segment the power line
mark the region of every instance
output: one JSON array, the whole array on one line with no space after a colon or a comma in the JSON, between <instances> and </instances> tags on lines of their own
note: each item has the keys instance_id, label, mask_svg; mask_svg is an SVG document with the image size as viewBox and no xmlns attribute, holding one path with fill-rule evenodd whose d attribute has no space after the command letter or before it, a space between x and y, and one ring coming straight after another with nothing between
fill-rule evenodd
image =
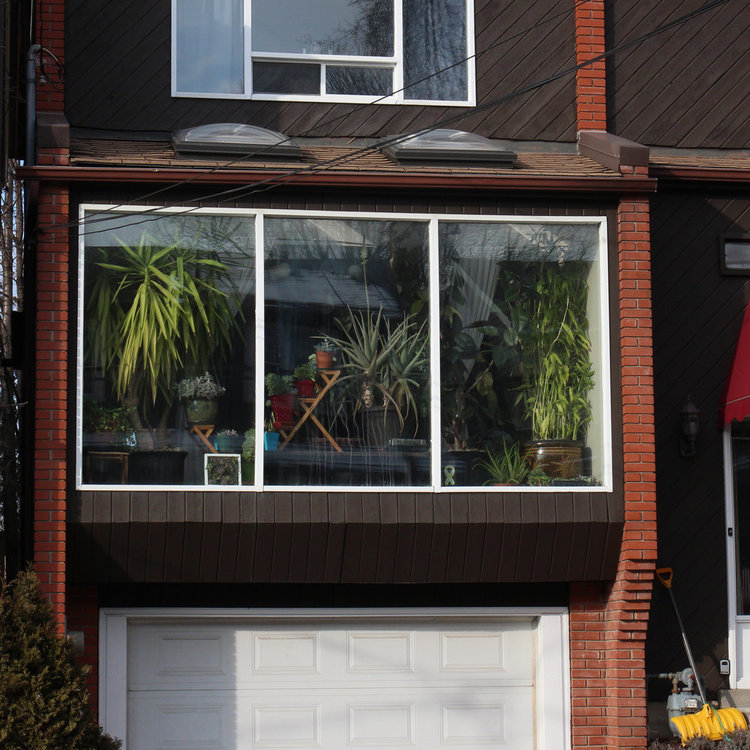
<instances>
[{"instance_id":1,"label":"power line","mask_svg":"<svg viewBox=\"0 0 750 750\"><path fill-rule=\"evenodd\" d=\"M365 146L348 153L317 164L290 170L281 174L272 175L249 186L245 185L198 197L193 200L201 202L223 197L218 203L245 197L272 189L301 174L312 174L344 164L384 147L447 125L541 88L625 49L638 45L728 2L730 0L714 0L699 8L633 39L615 46L582 62L562 70L545 78L473 107L471 111L450 115L426 127L404 134L384 138L369 146ZM148 216L144 215L163 211L164 206L158 206L139 213L142 218L122 226L132 226L158 219L162 215ZM170 212L172 216L189 214L202 208L194 205L180 212ZM79 221L66 225L59 225L49 231L52 235L57 230L79 225ZM169 189L182 186L201 177L197 176L186 181L170 185ZM116 209L126 208L128 204L121 204L101 211L114 213ZM87 236L105 230L82 231L81 236ZM107 221L111 217L103 217L92 222Z\"/></svg>"}]
</instances>

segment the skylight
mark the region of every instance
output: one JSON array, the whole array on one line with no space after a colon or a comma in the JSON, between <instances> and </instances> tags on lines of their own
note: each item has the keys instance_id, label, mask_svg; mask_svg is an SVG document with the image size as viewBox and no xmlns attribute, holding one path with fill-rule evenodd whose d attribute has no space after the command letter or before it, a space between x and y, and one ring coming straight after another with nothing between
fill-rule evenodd
<instances>
[{"instance_id":1,"label":"skylight","mask_svg":"<svg viewBox=\"0 0 750 750\"><path fill-rule=\"evenodd\" d=\"M301 149L295 142L283 134L256 126L238 123L214 123L176 131L173 135L172 144L176 151L182 153L225 153L249 155L280 156L299 158Z\"/></svg>"},{"instance_id":2,"label":"skylight","mask_svg":"<svg viewBox=\"0 0 750 750\"><path fill-rule=\"evenodd\" d=\"M477 134L451 129L437 129L414 136L408 136L401 140L382 149L385 154L398 161L415 161L488 162L512 167L517 156L498 143Z\"/></svg>"}]
</instances>

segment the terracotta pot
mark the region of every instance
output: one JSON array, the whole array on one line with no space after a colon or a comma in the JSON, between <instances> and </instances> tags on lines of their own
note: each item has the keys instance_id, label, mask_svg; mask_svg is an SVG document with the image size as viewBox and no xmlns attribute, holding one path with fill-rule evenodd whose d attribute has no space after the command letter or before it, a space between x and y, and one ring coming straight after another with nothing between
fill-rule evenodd
<instances>
[{"instance_id":1,"label":"terracotta pot","mask_svg":"<svg viewBox=\"0 0 750 750\"><path fill-rule=\"evenodd\" d=\"M316 362L318 369L332 369L333 365L333 353L326 351L316 351Z\"/></svg>"}]
</instances>

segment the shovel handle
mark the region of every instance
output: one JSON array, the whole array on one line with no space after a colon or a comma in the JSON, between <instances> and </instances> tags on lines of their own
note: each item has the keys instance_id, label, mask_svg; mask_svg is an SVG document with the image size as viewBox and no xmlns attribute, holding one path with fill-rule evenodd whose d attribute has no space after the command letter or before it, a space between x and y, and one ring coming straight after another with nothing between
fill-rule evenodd
<instances>
[{"instance_id":1,"label":"shovel handle","mask_svg":"<svg viewBox=\"0 0 750 750\"><path fill-rule=\"evenodd\" d=\"M659 580L667 589L671 589L673 574L672 568L667 567L665 568L658 568L655 572L656 576Z\"/></svg>"}]
</instances>

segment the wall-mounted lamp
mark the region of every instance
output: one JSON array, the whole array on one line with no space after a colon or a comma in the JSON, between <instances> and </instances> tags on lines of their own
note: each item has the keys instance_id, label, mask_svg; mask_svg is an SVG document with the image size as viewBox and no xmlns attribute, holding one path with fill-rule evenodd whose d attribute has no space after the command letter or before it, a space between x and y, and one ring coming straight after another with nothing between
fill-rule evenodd
<instances>
[{"instance_id":1,"label":"wall-mounted lamp","mask_svg":"<svg viewBox=\"0 0 750 750\"><path fill-rule=\"evenodd\" d=\"M691 401L689 396L680 413L680 453L682 457L689 458L695 456L696 452L696 445L700 424L700 411Z\"/></svg>"}]
</instances>

